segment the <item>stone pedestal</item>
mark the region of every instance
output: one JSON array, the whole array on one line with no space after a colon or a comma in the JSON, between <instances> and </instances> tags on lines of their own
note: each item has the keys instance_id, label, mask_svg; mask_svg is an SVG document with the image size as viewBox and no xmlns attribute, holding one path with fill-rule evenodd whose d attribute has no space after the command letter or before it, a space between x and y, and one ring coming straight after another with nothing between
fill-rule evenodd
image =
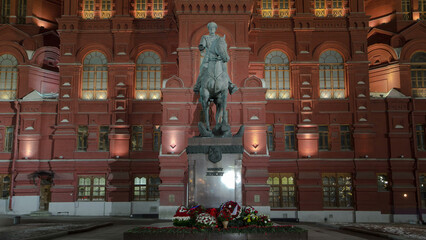
<instances>
[{"instance_id":1,"label":"stone pedestal","mask_svg":"<svg viewBox=\"0 0 426 240\"><path fill-rule=\"evenodd\" d=\"M241 173L243 152L242 137L216 138L211 138L195 137L189 139L187 148L188 164L188 203L194 202L209 208L212 207L219 207L221 203L231 200L242 204L242 190Z\"/></svg>"}]
</instances>

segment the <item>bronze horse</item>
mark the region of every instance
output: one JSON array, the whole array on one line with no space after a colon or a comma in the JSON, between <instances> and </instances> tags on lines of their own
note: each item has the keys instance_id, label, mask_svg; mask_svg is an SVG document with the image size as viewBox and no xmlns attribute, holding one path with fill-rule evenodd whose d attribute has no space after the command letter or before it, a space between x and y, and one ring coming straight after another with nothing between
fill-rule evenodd
<instances>
[{"instance_id":1,"label":"bronze horse","mask_svg":"<svg viewBox=\"0 0 426 240\"><path fill-rule=\"evenodd\" d=\"M227 45L224 37L220 37L212 43L212 45L208 50L209 60L207 68L203 73L200 91L200 102L202 106L202 112L204 117L205 125L201 122L198 124L201 136L206 137L218 136L223 137L232 136L228 122L228 118L226 108L227 104L228 86L228 82L229 78L226 64L230 58L227 52ZM216 113L215 117L216 125L211 131L209 117L209 112L210 102L214 102L216 106Z\"/></svg>"}]
</instances>

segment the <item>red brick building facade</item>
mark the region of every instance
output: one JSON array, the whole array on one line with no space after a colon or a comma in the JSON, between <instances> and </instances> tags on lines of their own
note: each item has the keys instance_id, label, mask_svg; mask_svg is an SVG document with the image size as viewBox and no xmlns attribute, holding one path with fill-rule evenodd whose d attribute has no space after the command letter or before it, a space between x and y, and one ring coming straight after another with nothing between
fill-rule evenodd
<instances>
[{"instance_id":1,"label":"red brick building facade","mask_svg":"<svg viewBox=\"0 0 426 240\"><path fill-rule=\"evenodd\" d=\"M228 114L233 133L245 124L242 182L243 186L243 205L252 205L275 218L298 218L303 221L331 221L350 222L422 220L426 212L426 55L426 0L379 1L367 0L226 0L220 1L182 0L0 0L0 150L0 186L2 194L0 213L25 214L37 211L48 211L55 215L108 215L159 214L160 218L169 218L178 206L187 203L187 139L197 135L201 107L193 90L203 55L197 48L202 35L208 34L207 23L216 21L218 35L225 35L231 60L228 64L229 76L240 89L228 99Z\"/></svg>"}]
</instances>

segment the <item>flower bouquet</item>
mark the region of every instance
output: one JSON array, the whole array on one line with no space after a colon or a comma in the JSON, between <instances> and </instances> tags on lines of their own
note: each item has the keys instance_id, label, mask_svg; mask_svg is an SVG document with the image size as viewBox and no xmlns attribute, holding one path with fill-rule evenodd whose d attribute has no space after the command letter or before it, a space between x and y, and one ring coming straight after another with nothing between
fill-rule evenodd
<instances>
[{"instance_id":1,"label":"flower bouquet","mask_svg":"<svg viewBox=\"0 0 426 240\"><path fill-rule=\"evenodd\" d=\"M201 205L197 205L193 207L188 210L189 217L190 216L192 217L190 218L195 218L200 214L206 212L206 209Z\"/></svg>"},{"instance_id":2,"label":"flower bouquet","mask_svg":"<svg viewBox=\"0 0 426 240\"><path fill-rule=\"evenodd\" d=\"M262 226L271 226L274 224L270 221L272 220L267 216L263 215L259 215L258 218L258 220L257 225Z\"/></svg>"},{"instance_id":3,"label":"flower bouquet","mask_svg":"<svg viewBox=\"0 0 426 240\"><path fill-rule=\"evenodd\" d=\"M246 226L247 225L257 225L258 220L258 216L254 214L249 214L243 218L243 220Z\"/></svg>"},{"instance_id":4,"label":"flower bouquet","mask_svg":"<svg viewBox=\"0 0 426 240\"><path fill-rule=\"evenodd\" d=\"M231 201L229 201L221 205L220 210L221 211L223 210L221 209L227 208L231 213L232 218L230 219L232 220L240 217L241 211L241 207L237 202Z\"/></svg>"},{"instance_id":5,"label":"flower bouquet","mask_svg":"<svg viewBox=\"0 0 426 240\"><path fill-rule=\"evenodd\" d=\"M211 227L215 227L217 226L217 222L215 217L212 216L208 213L201 213L197 216L195 225L202 228Z\"/></svg>"},{"instance_id":6,"label":"flower bouquet","mask_svg":"<svg viewBox=\"0 0 426 240\"><path fill-rule=\"evenodd\" d=\"M245 208L244 206L243 215L246 216L250 214L256 214L254 215L258 214L258 211L254 208L251 206L246 206Z\"/></svg>"},{"instance_id":7,"label":"flower bouquet","mask_svg":"<svg viewBox=\"0 0 426 240\"><path fill-rule=\"evenodd\" d=\"M190 214L189 216L188 211L185 206L180 206L173 217L173 225L176 226L192 226Z\"/></svg>"},{"instance_id":8,"label":"flower bouquet","mask_svg":"<svg viewBox=\"0 0 426 240\"><path fill-rule=\"evenodd\" d=\"M214 217L217 217L218 215L217 209L215 208L209 208L205 211Z\"/></svg>"},{"instance_id":9,"label":"flower bouquet","mask_svg":"<svg viewBox=\"0 0 426 240\"><path fill-rule=\"evenodd\" d=\"M222 210L220 210L218 217L217 215L217 220L222 222L223 226L223 228L228 228L228 224L230 220L231 222L232 217L231 212L228 208L222 208Z\"/></svg>"}]
</instances>

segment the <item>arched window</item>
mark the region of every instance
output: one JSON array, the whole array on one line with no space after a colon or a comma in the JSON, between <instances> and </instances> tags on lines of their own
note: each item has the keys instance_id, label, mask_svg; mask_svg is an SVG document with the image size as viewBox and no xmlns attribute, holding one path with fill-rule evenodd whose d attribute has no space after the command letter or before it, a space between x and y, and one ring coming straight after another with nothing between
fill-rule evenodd
<instances>
[{"instance_id":1,"label":"arched window","mask_svg":"<svg viewBox=\"0 0 426 240\"><path fill-rule=\"evenodd\" d=\"M426 97L426 52L416 52L411 58L411 71L412 89L412 93L413 97Z\"/></svg>"},{"instance_id":2,"label":"arched window","mask_svg":"<svg viewBox=\"0 0 426 240\"><path fill-rule=\"evenodd\" d=\"M319 70L320 94L320 98L338 98L340 99L345 98L345 74L343 57L336 51L332 50L327 50L321 54L319 61Z\"/></svg>"},{"instance_id":3,"label":"arched window","mask_svg":"<svg viewBox=\"0 0 426 240\"><path fill-rule=\"evenodd\" d=\"M266 56L265 61L264 73L267 90L266 99L289 99L291 94L290 93L290 73L289 62L288 58L286 54L280 51L273 51Z\"/></svg>"},{"instance_id":4,"label":"arched window","mask_svg":"<svg viewBox=\"0 0 426 240\"><path fill-rule=\"evenodd\" d=\"M108 73L107 60L103 53L95 51L88 54L85 58L83 62L83 68L82 91L81 98L83 99L90 100L94 99L98 100L102 100L107 98Z\"/></svg>"},{"instance_id":5,"label":"arched window","mask_svg":"<svg viewBox=\"0 0 426 240\"><path fill-rule=\"evenodd\" d=\"M4 54L0 56L0 99L4 100L8 100L15 99L16 97L17 84L18 74L18 70L17 66L18 64L17 60L13 55L9 54Z\"/></svg>"},{"instance_id":6,"label":"arched window","mask_svg":"<svg viewBox=\"0 0 426 240\"><path fill-rule=\"evenodd\" d=\"M136 99L145 100L161 100L161 94L160 90L162 82L161 75L161 60L159 56L155 52L151 51L145 51L139 55L136 64Z\"/></svg>"}]
</instances>

